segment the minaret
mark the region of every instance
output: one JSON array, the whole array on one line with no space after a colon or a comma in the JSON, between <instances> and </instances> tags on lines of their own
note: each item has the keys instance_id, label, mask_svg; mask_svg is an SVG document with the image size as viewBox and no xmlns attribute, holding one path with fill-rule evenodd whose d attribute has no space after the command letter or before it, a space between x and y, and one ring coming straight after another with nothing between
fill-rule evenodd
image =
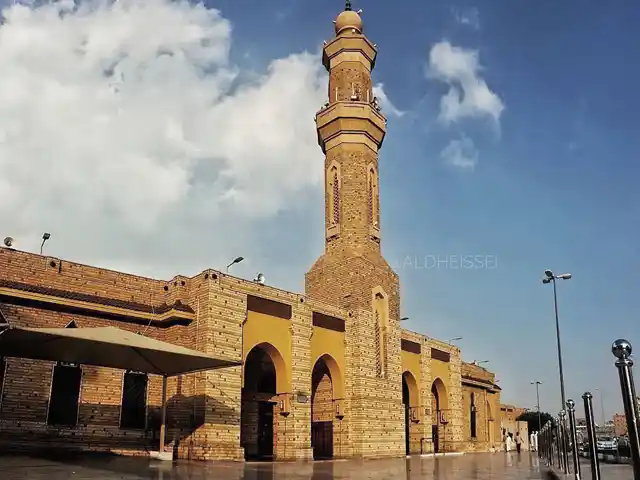
<instances>
[{"instance_id":1,"label":"minaret","mask_svg":"<svg viewBox=\"0 0 640 480\"><path fill-rule=\"evenodd\" d=\"M325 155L325 252L306 275L306 290L309 295L343 306L345 296L350 297L350 305L358 304L371 309L370 289L377 285L384 285L385 289L397 287L397 278L381 255L380 246L381 239L378 153L386 133L386 120L373 93L371 74L376 62L377 48L363 35L363 23L359 13L352 10L351 2L347 0L345 9L335 20L335 37L323 46L323 63L329 73L328 101L316 115L318 142ZM358 285L350 285L346 278L359 277ZM364 273L374 278L362 279ZM364 289L356 296L356 290Z\"/></svg>"}]
</instances>

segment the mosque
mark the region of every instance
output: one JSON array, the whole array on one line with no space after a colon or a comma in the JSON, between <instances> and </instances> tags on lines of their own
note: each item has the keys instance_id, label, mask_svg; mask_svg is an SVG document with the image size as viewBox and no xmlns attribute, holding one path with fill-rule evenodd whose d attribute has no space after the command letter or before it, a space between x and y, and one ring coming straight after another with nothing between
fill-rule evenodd
<instances>
[{"instance_id":1,"label":"mosque","mask_svg":"<svg viewBox=\"0 0 640 480\"><path fill-rule=\"evenodd\" d=\"M192 278L178 275L169 281L136 276L8 248L0 248L0 321L12 326L62 329L112 326L176 345L235 360L237 366L170 377L166 386L166 435L175 457L204 460L303 460L357 457L374 458L445 452L487 451L500 448L502 434L500 392L494 374L478 365L462 362L460 349L452 344L401 328L399 279L381 253L379 155L388 123L372 90L372 74L378 49L364 34L362 18L348 4L335 19L335 37L324 44L322 61L329 73L328 98L316 115L318 143L325 155L325 250L305 275L305 294L290 292L208 268ZM160 398L163 384L161 377L133 371L78 364L7 357L0 359L0 445L16 448L71 448L143 456L158 448Z\"/></svg>"}]
</instances>

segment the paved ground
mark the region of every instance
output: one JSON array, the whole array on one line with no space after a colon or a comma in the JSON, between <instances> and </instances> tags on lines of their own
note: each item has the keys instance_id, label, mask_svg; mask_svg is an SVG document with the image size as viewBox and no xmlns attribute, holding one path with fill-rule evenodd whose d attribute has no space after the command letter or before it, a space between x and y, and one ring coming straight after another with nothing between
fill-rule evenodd
<instances>
[{"instance_id":1,"label":"paved ground","mask_svg":"<svg viewBox=\"0 0 640 480\"><path fill-rule=\"evenodd\" d=\"M601 461L600 464L600 472L602 480L633 480L633 472L632 467L628 464L621 464L605 463ZM589 460L582 458L581 461L581 474L583 479L591 479L591 470ZM566 478L574 478L571 474ZM573 469L572 461L570 458L570 464Z\"/></svg>"},{"instance_id":2,"label":"paved ground","mask_svg":"<svg viewBox=\"0 0 640 480\"><path fill-rule=\"evenodd\" d=\"M4 480L116 480L156 479L161 480L202 480L206 479L239 480L407 480L415 479L460 480L518 480L541 479L538 457L525 452L520 455L502 452L493 454L471 454L455 456L360 461L354 460L326 462L286 463L269 464L265 463L185 462L172 463L132 458L103 456L97 457L71 457L61 460L12 456L0 456L0 477Z\"/></svg>"}]
</instances>

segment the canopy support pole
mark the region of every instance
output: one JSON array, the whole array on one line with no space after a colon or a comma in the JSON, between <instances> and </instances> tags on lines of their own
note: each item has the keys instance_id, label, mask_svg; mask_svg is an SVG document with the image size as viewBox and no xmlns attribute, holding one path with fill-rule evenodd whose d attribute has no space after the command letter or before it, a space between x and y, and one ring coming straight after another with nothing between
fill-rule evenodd
<instances>
[{"instance_id":1,"label":"canopy support pole","mask_svg":"<svg viewBox=\"0 0 640 480\"><path fill-rule=\"evenodd\" d=\"M165 449L166 425L166 418L167 396L167 387L168 377L165 375L163 375L162 390L162 409L161 414L160 437L160 444L159 451L162 453Z\"/></svg>"}]
</instances>

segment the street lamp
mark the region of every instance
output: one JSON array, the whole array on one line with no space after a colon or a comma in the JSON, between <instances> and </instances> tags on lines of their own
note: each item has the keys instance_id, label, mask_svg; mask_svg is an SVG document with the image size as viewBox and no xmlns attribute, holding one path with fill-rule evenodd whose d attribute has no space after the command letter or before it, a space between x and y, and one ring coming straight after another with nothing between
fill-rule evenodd
<instances>
[{"instance_id":1,"label":"street lamp","mask_svg":"<svg viewBox=\"0 0 640 480\"><path fill-rule=\"evenodd\" d=\"M470 363L473 365L480 366L478 365L489 363L489 360L478 361L474 360L474 361Z\"/></svg>"},{"instance_id":2,"label":"street lamp","mask_svg":"<svg viewBox=\"0 0 640 480\"><path fill-rule=\"evenodd\" d=\"M561 411L565 411L566 405L564 382L563 367L561 348L559 321L558 313L556 279L568 280L572 277L571 273L564 273L556 276L551 270L548 269L544 271L545 276L542 280L543 284L553 283L554 307L556 328L557 344L559 369L559 373L561 394ZM566 437L561 439L563 447L563 458L565 469L565 473L568 473L568 454L566 446ZM562 429L566 430L566 426L563 422ZM577 471L577 464L573 466ZM562 420L564 421L565 416L562 416Z\"/></svg>"},{"instance_id":3,"label":"street lamp","mask_svg":"<svg viewBox=\"0 0 640 480\"><path fill-rule=\"evenodd\" d=\"M244 257L240 256L238 257L236 257L231 263L226 266L226 271L228 274L229 269L232 265L237 264L243 261L244 259Z\"/></svg>"},{"instance_id":4,"label":"street lamp","mask_svg":"<svg viewBox=\"0 0 640 480\"><path fill-rule=\"evenodd\" d=\"M548 269L544 271L546 277L542 279L543 284L553 283L554 305L556 328L557 344L559 368L560 386L561 391L562 409L564 410L566 402L565 395L563 369L560 334L558 311L557 299L556 280L558 279L567 280L572 278L571 272L558 275L554 275L552 271Z\"/></svg>"},{"instance_id":5,"label":"street lamp","mask_svg":"<svg viewBox=\"0 0 640 480\"><path fill-rule=\"evenodd\" d=\"M603 394L602 389L598 388L593 389L599 392L601 406L602 426L604 428L606 424L605 413L604 409Z\"/></svg>"},{"instance_id":6,"label":"street lamp","mask_svg":"<svg viewBox=\"0 0 640 480\"><path fill-rule=\"evenodd\" d=\"M536 380L531 382L532 385L535 385L536 389L537 406L538 418L539 423L538 426L538 430L539 432L542 425L541 424L541 413L540 409L539 392L539 386L544 382L541 382Z\"/></svg>"},{"instance_id":7,"label":"street lamp","mask_svg":"<svg viewBox=\"0 0 640 480\"><path fill-rule=\"evenodd\" d=\"M402 321L406 321L409 320L409 317L404 317L400 318L401 323Z\"/></svg>"},{"instance_id":8,"label":"street lamp","mask_svg":"<svg viewBox=\"0 0 640 480\"><path fill-rule=\"evenodd\" d=\"M453 338L447 341L448 344L452 344L452 342L458 341L463 339L463 337L456 337L454 338Z\"/></svg>"}]
</instances>

